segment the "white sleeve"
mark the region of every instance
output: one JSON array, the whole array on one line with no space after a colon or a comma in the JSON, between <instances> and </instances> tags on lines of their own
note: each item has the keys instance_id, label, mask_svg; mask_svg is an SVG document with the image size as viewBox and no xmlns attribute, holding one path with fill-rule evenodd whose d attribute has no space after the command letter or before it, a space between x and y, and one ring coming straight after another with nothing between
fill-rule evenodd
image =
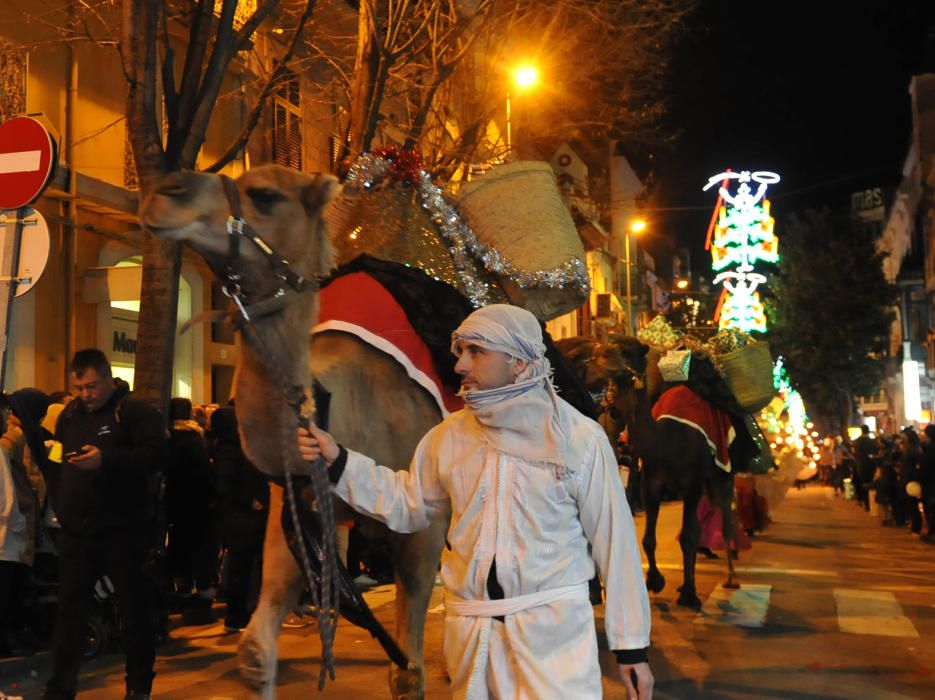
<instances>
[{"instance_id":1,"label":"white sleeve","mask_svg":"<svg viewBox=\"0 0 935 700\"><path fill-rule=\"evenodd\" d=\"M646 648L650 645L651 613L634 523L625 494L611 446L604 435L595 433L591 448L592 462L582 467L579 473L578 496L579 517L585 534L591 545L593 557L602 577L606 593L605 628L610 650Z\"/></svg>"},{"instance_id":2,"label":"white sleeve","mask_svg":"<svg viewBox=\"0 0 935 700\"><path fill-rule=\"evenodd\" d=\"M437 460L431 446L431 432L420 441L408 470L395 471L387 467L378 465L369 457L349 450L345 469L333 492L355 510L383 522L393 531L403 533L415 532L428 527L430 517L448 508L448 498L438 478Z\"/></svg>"}]
</instances>

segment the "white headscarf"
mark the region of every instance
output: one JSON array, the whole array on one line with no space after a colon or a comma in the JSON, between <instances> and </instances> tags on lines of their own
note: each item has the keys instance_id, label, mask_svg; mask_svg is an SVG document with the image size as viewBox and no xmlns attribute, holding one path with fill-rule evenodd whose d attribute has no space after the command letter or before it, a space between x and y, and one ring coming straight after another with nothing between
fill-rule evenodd
<instances>
[{"instance_id":1,"label":"white headscarf","mask_svg":"<svg viewBox=\"0 0 935 700\"><path fill-rule=\"evenodd\" d=\"M551 366L546 356L540 323L530 312L518 307L494 303L471 313L452 335L452 352L459 357L462 342L466 341L491 350L498 351L527 362L527 366L512 384L488 390L462 390L466 410L477 420L489 445L500 452L534 463L549 463L563 468L568 466L566 430L561 421L558 397L551 383Z\"/></svg>"}]
</instances>

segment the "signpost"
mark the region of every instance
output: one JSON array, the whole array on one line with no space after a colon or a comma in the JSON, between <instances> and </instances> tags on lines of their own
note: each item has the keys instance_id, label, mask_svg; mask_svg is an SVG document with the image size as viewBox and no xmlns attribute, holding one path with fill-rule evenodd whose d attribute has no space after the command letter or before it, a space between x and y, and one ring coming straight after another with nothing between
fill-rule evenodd
<instances>
[{"instance_id":1,"label":"signpost","mask_svg":"<svg viewBox=\"0 0 935 700\"><path fill-rule=\"evenodd\" d=\"M0 359L0 387L5 387L7 349L8 351L12 301L15 295L28 291L28 287L20 292L21 270L20 260L24 228L45 231L47 259L48 230L42 217L27 205L40 196L51 178L57 159L57 148L54 138L39 121L31 117L17 117L0 124L0 225L5 230L0 248ZM25 248L31 251L36 247L27 234ZM37 272L29 271L30 287L42 269Z\"/></svg>"}]
</instances>

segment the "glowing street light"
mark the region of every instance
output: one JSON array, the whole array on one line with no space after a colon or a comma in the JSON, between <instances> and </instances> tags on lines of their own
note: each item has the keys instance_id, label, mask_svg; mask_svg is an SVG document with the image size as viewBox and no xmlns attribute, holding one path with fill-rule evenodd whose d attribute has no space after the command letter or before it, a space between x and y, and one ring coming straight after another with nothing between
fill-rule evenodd
<instances>
[{"instance_id":1,"label":"glowing street light","mask_svg":"<svg viewBox=\"0 0 935 700\"><path fill-rule=\"evenodd\" d=\"M530 65L523 65L514 70L513 76L515 85L521 89L526 89L533 86L538 82L539 74L538 70L534 67Z\"/></svg>"},{"instance_id":2,"label":"glowing street light","mask_svg":"<svg viewBox=\"0 0 935 700\"><path fill-rule=\"evenodd\" d=\"M524 64L516 68L512 72L512 81L516 88L522 91L532 88L538 83L539 77L539 70L533 66L528 64ZM511 90L508 90L506 97L506 136L507 158L511 160L512 154L511 113Z\"/></svg>"},{"instance_id":3,"label":"glowing street light","mask_svg":"<svg viewBox=\"0 0 935 700\"><path fill-rule=\"evenodd\" d=\"M647 222L643 219L635 219L631 223L625 239L626 292L626 334L631 336L633 332L632 311L631 280L631 270L630 241L631 235L637 235L646 230L647 226Z\"/></svg>"}]
</instances>

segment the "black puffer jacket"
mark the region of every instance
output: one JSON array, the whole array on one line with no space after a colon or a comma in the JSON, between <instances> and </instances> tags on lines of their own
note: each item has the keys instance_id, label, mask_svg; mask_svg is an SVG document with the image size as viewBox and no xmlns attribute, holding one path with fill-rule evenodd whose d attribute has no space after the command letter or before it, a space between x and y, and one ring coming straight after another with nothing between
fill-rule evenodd
<instances>
[{"instance_id":1,"label":"black puffer jacket","mask_svg":"<svg viewBox=\"0 0 935 700\"><path fill-rule=\"evenodd\" d=\"M74 400L62 411L56 426L55 439L62 443L63 453L78 450L86 443L98 447L102 453L101 469L82 470L66 461L49 464L46 470L50 500L63 528L75 534L91 534L117 530L149 523L154 516L158 475L165 459L167 436L163 420L157 411L144 402L129 395L129 386L117 379L117 387L107 404L97 411L88 411L80 400Z\"/></svg>"}]
</instances>

